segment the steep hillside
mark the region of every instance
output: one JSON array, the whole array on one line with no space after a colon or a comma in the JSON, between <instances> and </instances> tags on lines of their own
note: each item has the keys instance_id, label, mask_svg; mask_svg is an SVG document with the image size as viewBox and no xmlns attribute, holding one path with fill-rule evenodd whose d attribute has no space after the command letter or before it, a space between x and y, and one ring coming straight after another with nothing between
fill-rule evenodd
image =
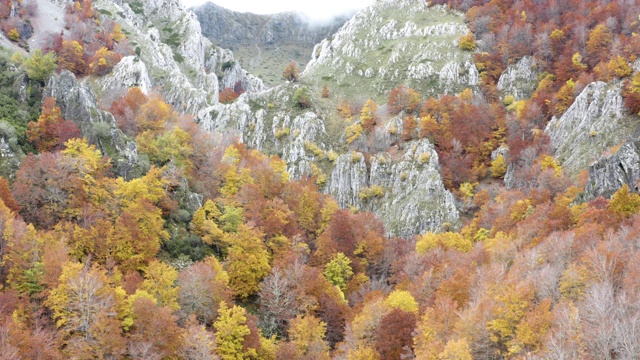
<instances>
[{"instance_id":1,"label":"steep hillside","mask_svg":"<svg viewBox=\"0 0 640 360\"><path fill-rule=\"evenodd\" d=\"M235 56L243 67L253 74L259 77L267 84L273 85L281 83L281 74L284 66L293 60L302 65L306 64L314 46L325 38L332 36L349 18L345 16L336 18L328 23L317 24L311 23L300 14L294 13L283 13L271 15L260 15L249 13L242 13L229 10L210 2L192 9L198 18L202 28L202 33L215 45L233 51Z\"/></svg>"},{"instance_id":2,"label":"steep hillside","mask_svg":"<svg viewBox=\"0 0 640 360\"><path fill-rule=\"evenodd\" d=\"M352 98L359 96L372 97L377 100L384 99L389 91L401 84L414 88L424 95L451 94L478 84L478 73L470 53L460 50L457 45L459 38L469 32L460 14L448 10L444 7L428 7L426 2L406 0L382 0L356 14L334 37L323 41L315 47L312 57L303 74L303 79L321 88L325 83L337 94Z\"/></svg>"},{"instance_id":3,"label":"steep hillside","mask_svg":"<svg viewBox=\"0 0 640 360\"><path fill-rule=\"evenodd\" d=\"M390 234L407 236L457 225L459 217L454 198L443 186L437 154L426 139L417 144L397 144L403 131L403 114L393 117L385 115L369 138L364 132L356 141L347 141L345 133L347 127L360 119L346 120L337 115L335 108L342 96L347 96L356 103L364 98L385 99L389 91L400 83L410 84L430 95L457 92L477 82L477 71L471 61L471 54L457 49L459 35L468 33L460 15L438 7L432 8L403 1L380 1L361 11L336 34L330 45L326 41L316 48L325 50L312 59L298 83L285 84L265 92L244 95L229 106L217 106L200 117L203 128L216 132L233 130L247 144L267 153L277 154L288 163L288 172L295 178L313 175L320 188L336 197L340 206L372 211L382 218ZM339 44L341 50L356 49L358 61L383 62L376 76L355 73L347 66L338 65L346 58L332 53L330 49ZM326 81L325 72L330 72L340 81L327 84L332 96L323 99L320 92ZM308 93L310 107L301 107L294 100L296 93L301 91ZM378 46L388 47L394 55L378 52ZM347 85L347 79L358 79L358 86ZM382 189L373 197L366 196L372 189ZM387 23L380 34L373 29ZM352 34L366 36L360 40ZM396 75L384 75L388 70ZM405 14L413 14L408 20ZM376 44L371 52L372 41ZM426 70L416 72L411 69Z\"/></svg>"},{"instance_id":4,"label":"steep hillside","mask_svg":"<svg viewBox=\"0 0 640 360\"><path fill-rule=\"evenodd\" d=\"M242 69L236 62L231 51L213 46L201 33L200 25L195 15L187 10L179 0L132 1L124 1L120 4L112 1L97 0L95 4L102 16L119 22L135 50L136 56L120 63L108 77L99 80L101 89L114 90L115 87L137 85L146 89L157 88L172 105L184 112L195 114L218 103L218 94L223 87L233 87L239 84L242 89L250 92L263 90L264 86L262 82Z\"/></svg>"}]
</instances>

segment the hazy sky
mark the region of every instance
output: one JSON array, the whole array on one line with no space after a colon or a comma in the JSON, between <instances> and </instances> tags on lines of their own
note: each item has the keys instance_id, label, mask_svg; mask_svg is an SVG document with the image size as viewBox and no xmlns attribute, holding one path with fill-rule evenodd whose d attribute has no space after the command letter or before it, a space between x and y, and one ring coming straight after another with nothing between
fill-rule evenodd
<instances>
[{"instance_id":1,"label":"hazy sky","mask_svg":"<svg viewBox=\"0 0 640 360\"><path fill-rule=\"evenodd\" d=\"M213 2L221 6L232 10L244 12L252 12L258 14L269 14L287 11L298 11L305 14L314 20L325 20L344 13L362 8L374 1L372 0L270 0L214 0ZM188 6L193 6L203 4L209 0L181 0Z\"/></svg>"}]
</instances>

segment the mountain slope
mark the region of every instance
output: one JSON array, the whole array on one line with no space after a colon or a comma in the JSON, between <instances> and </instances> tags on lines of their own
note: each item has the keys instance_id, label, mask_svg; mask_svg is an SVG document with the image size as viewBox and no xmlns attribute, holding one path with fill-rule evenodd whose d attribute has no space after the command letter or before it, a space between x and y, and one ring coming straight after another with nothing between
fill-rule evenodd
<instances>
[{"instance_id":1,"label":"mountain slope","mask_svg":"<svg viewBox=\"0 0 640 360\"><path fill-rule=\"evenodd\" d=\"M291 12L268 15L260 15L249 13L242 13L229 10L210 2L192 9L201 24L203 35L209 39L214 45L233 50L236 57L243 67L269 84L274 85L280 82L280 76L285 64L294 60L300 64L305 64L314 46L325 38L330 37L347 21L348 17L338 17L325 24L312 24L300 14Z\"/></svg>"},{"instance_id":2,"label":"mountain slope","mask_svg":"<svg viewBox=\"0 0 640 360\"><path fill-rule=\"evenodd\" d=\"M326 39L315 47L312 58L303 74L303 79L318 86L326 84L338 94L351 98L358 95L372 96L377 100L381 99L392 89L401 84L414 88L424 95L450 94L478 84L478 72L473 63L471 53L460 50L457 46L458 39L469 32L461 15L440 6L429 7L425 2L406 0L381 0L359 12L331 39Z\"/></svg>"}]
</instances>

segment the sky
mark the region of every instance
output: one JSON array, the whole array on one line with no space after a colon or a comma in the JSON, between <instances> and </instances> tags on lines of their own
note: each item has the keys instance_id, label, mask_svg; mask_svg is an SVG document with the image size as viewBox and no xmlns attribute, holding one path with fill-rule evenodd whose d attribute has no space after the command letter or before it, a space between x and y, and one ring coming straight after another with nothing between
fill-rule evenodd
<instances>
[{"instance_id":1,"label":"sky","mask_svg":"<svg viewBox=\"0 0 640 360\"><path fill-rule=\"evenodd\" d=\"M258 14L270 14L287 11L299 11L306 15L313 21L319 21L328 20L337 15L345 14L362 8L373 2L373 0L266 0L214 0L213 2L220 6L233 10L243 12L250 12ZM201 5L209 0L182 0L185 5L190 6Z\"/></svg>"}]
</instances>

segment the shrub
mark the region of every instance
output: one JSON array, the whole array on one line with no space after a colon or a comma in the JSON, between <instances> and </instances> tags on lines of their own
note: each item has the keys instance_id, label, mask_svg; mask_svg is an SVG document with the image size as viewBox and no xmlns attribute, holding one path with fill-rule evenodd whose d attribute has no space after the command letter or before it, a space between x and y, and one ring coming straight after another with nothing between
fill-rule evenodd
<instances>
[{"instance_id":1,"label":"shrub","mask_svg":"<svg viewBox=\"0 0 640 360\"><path fill-rule=\"evenodd\" d=\"M286 127L277 130L275 135L277 139L280 139L290 134L290 128Z\"/></svg>"},{"instance_id":2,"label":"shrub","mask_svg":"<svg viewBox=\"0 0 640 360\"><path fill-rule=\"evenodd\" d=\"M228 87L222 90L219 95L219 102L223 104L227 104L232 102L236 100L239 96L234 90Z\"/></svg>"},{"instance_id":3,"label":"shrub","mask_svg":"<svg viewBox=\"0 0 640 360\"><path fill-rule=\"evenodd\" d=\"M350 144L356 140L361 136L364 129L360 123L356 123L347 127L345 131L347 144Z\"/></svg>"},{"instance_id":4,"label":"shrub","mask_svg":"<svg viewBox=\"0 0 640 360\"><path fill-rule=\"evenodd\" d=\"M324 98L328 98L330 94L329 91L329 89L327 85L324 85L322 92L322 97Z\"/></svg>"},{"instance_id":5,"label":"shrub","mask_svg":"<svg viewBox=\"0 0 640 360\"><path fill-rule=\"evenodd\" d=\"M9 32L8 35L9 39L15 42L17 42L20 38L20 34L16 28L12 28Z\"/></svg>"},{"instance_id":6,"label":"shrub","mask_svg":"<svg viewBox=\"0 0 640 360\"><path fill-rule=\"evenodd\" d=\"M360 191L358 195L360 200L365 202L370 200L374 198L379 198L384 196L384 190L381 186L377 185L373 185L373 186L365 188Z\"/></svg>"},{"instance_id":7,"label":"shrub","mask_svg":"<svg viewBox=\"0 0 640 360\"><path fill-rule=\"evenodd\" d=\"M497 178L502 178L506 172L507 166L506 161L503 155L498 155L491 163L491 173L492 177Z\"/></svg>"},{"instance_id":8,"label":"shrub","mask_svg":"<svg viewBox=\"0 0 640 360\"><path fill-rule=\"evenodd\" d=\"M284 70L282 76L285 80L292 82L296 82L298 80L299 74L299 70L297 64L294 62L290 62Z\"/></svg>"},{"instance_id":9,"label":"shrub","mask_svg":"<svg viewBox=\"0 0 640 360\"><path fill-rule=\"evenodd\" d=\"M475 50L477 46L476 42L472 33L468 33L468 34L461 37L459 41L459 48L465 51L475 51Z\"/></svg>"},{"instance_id":10,"label":"shrub","mask_svg":"<svg viewBox=\"0 0 640 360\"><path fill-rule=\"evenodd\" d=\"M308 88L303 86L304 87L299 88L294 94L294 95L293 99L296 105L300 108L310 108L311 106L311 102L309 94Z\"/></svg>"},{"instance_id":11,"label":"shrub","mask_svg":"<svg viewBox=\"0 0 640 360\"><path fill-rule=\"evenodd\" d=\"M325 155L324 151L316 144L314 142L306 141L305 140L304 145L305 150L311 153L317 158L320 160L324 159Z\"/></svg>"}]
</instances>

